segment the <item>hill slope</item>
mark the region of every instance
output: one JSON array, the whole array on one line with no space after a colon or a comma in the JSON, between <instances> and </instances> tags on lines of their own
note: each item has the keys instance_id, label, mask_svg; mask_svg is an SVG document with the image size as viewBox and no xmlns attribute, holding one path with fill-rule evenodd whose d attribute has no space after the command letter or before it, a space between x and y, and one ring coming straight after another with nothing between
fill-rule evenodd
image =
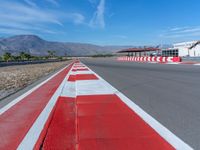
<instances>
[{"instance_id":1,"label":"hill slope","mask_svg":"<svg viewBox=\"0 0 200 150\"><path fill-rule=\"evenodd\" d=\"M69 56L82 56L98 54L115 52L124 48L127 48L127 46L101 46L89 44L77 43L54 42L46 41L37 36L33 35L17 35L19 36L15 36L7 38L0 38L0 55L4 54L5 52L9 52L13 54L18 54L23 51L24 52L29 53L33 55L37 55L39 56L48 54L47 52L48 50L52 50L56 51L56 55L65 55L65 54Z\"/></svg>"}]
</instances>

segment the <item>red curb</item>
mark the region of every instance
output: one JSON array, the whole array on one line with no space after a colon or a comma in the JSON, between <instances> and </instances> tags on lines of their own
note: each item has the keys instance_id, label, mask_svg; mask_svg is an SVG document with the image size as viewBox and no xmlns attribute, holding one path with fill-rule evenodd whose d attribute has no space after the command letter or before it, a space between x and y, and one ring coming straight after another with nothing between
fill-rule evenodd
<instances>
[{"instance_id":1,"label":"red curb","mask_svg":"<svg viewBox=\"0 0 200 150\"><path fill-rule=\"evenodd\" d=\"M77 74L75 75L70 75L68 79L68 81L72 81L73 82L79 80L98 80L98 77L96 75L92 74Z\"/></svg>"}]
</instances>

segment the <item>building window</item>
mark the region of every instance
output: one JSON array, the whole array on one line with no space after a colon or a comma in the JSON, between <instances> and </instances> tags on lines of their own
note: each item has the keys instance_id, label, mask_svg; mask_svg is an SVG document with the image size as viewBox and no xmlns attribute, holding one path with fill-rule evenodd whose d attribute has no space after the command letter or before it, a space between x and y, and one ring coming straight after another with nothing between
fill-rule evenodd
<instances>
[{"instance_id":1,"label":"building window","mask_svg":"<svg viewBox=\"0 0 200 150\"><path fill-rule=\"evenodd\" d=\"M178 51L178 49L173 49L171 50L163 50L162 52L162 56L165 57L178 57L179 56Z\"/></svg>"}]
</instances>

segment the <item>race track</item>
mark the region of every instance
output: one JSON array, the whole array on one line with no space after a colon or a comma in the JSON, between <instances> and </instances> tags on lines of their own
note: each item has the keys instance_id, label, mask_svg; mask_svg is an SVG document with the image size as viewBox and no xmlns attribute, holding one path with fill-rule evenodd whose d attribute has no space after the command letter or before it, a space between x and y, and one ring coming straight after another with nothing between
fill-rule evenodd
<instances>
[{"instance_id":1,"label":"race track","mask_svg":"<svg viewBox=\"0 0 200 150\"><path fill-rule=\"evenodd\" d=\"M148 113L152 116L176 135L195 149L200 149L200 105L200 67L198 66L187 65L163 64L133 63L135 62L118 62L113 58L86 58L80 60L102 77L112 85L124 94L131 99Z\"/></svg>"}]
</instances>

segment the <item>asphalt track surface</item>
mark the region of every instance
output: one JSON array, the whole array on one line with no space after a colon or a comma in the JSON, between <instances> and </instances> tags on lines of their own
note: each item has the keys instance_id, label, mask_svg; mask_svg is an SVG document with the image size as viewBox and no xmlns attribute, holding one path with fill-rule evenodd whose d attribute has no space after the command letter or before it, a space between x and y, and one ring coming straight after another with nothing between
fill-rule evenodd
<instances>
[{"instance_id":1,"label":"asphalt track surface","mask_svg":"<svg viewBox=\"0 0 200 150\"><path fill-rule=\"evenodd\" d=\"M187 65L157 64L140 63L130 62L118 62L112 58L90 58L86 59L82 59L83 64L84 63L103 78L120 91L132 100L144 110L166 127L176 135L188 144L195 149L200 149L200 66Z\"/></svg>"}]
</instances>

